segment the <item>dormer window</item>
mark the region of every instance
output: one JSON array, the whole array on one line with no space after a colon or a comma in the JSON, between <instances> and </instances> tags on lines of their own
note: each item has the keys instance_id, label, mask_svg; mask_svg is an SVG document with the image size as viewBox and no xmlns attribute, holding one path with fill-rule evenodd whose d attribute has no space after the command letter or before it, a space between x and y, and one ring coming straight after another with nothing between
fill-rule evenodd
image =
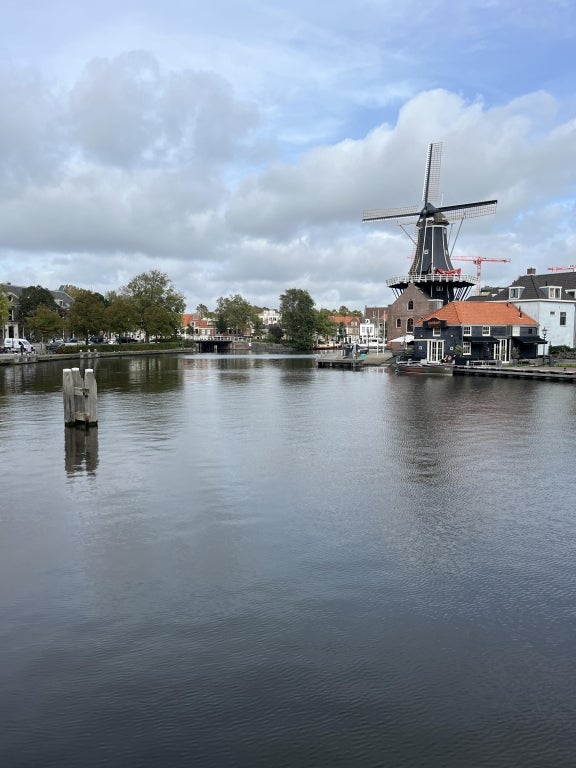
<instances>
[{"instance_id":1,"label":"dormer window","mask_svg":"<svg viewBox=\"0 0 576 768\"><path fill-rule=\"evenodd\" d=\"M513 286L515 287L509 287L508 291L509 293L509 299L511 300L515 300L520 299L523 288L524 287L517 286Z\"/></svg>"},{"instance_id":2,"label":"dormer window","mask_svg":"<svg viewBox=\"0 0 576 768\"><path fill-rule=\"evenodd\" d=\"M558 287L548 286L548 298L551 299L560 299L561 297L561 287Z\"/></svg>"}]
</instances>

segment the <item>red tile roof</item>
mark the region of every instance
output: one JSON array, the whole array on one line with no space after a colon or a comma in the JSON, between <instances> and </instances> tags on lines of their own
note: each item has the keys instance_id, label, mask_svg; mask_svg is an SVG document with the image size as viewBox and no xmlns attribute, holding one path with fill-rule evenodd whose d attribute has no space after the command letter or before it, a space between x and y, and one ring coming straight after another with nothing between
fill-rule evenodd
<instances>
[{"instance_id":1,"label":"red tile roof","mask_svg":"<svg viewBox=\"0 0 576 768\"><path fill-rule=\"evenodd\" d=\"M489 302L456 301L443 306L442 308L429 313L417 321L416 325L421 326L425 320L436 317L445 321L447 325L516 325L537 326L538 322L511 303Z\"/></svg>"}]
</instances>

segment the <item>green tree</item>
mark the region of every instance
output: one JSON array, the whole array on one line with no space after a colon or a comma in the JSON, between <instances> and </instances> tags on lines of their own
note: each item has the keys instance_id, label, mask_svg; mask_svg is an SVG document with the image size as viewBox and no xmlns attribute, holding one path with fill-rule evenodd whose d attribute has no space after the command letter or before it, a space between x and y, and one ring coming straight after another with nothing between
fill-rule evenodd
<instances>
[{"instance_id":1,"label":"green tree","mask_svg":"<svg viewBox=\"0 0 576 768\"><path fill-rule=\"evenodd\" d=\"M7 294L6 289L4 285L0 285L0 330L3 336L3 330L6 323L8 322L10 310L10 303Z\"/></svg>"},{"instance_id":2,"label":"green tree","mask_svg":"<svg viewBox=\"0 0 576 768\"><path fill-rule=\"evenodd\" d=\"M40 305L28 315L27 325L35 334L40 336L43 342L44 337L53 337L61 334L63 327L63 319L58 312L50 309L44 305Z\"/></svg>"},{"instance_id":3,"label":"green tree","mask_svg":"<svg viewBox=\"0 0 576 768\"><path fill-rule=\"evenodd\" d=\"M157 270L153 270L137 276L121 289L121 294L132 302L137 321L136 326L144 332L146 341L149 341L151 335L172 335L180 332L182 323L182 315L185 309L185 300L183 295L174 288L167 275ZM162 330L160 334L158 330L161 326Z\"/></svg>"},{"instance_id":4,"label":"green tree","mask_svg":"<svg viewBox=\"0 0 576 768\"><path fill-rule=\"evenodd\" d=\"M87 290L77 289L75 297L75 301L68 313L68 320L70 327L74 329L75 335L82 336L87 344L90 335L99 335L105 326L105 318L106 302L104 298L101 294Z\"/></svg>"},{"instance_id":5,"label":"green tree","mask_svg":"<svg viewBox=\"0 0 576 768\"><path fill-rule=\"evenodd\" d=\"M53 311L57 312L60 316L64 316L64 312L55 301L51 291L38 285L36 286L30 286L22 290L19 300L19 311L20 319L26 323L31 314L40 306L44 306Z\"/></svg>"},{"instance_id":6,"label":"green tree","mask_svg":"<svg viewBox=\"0 0 576 768\"><path fill-rule=\"evenodd\" d=\"M330 318L331 312L327 309L321 309L319 310L315 310L315 332L321 337L327 341L336 335L337 327L336 323Z\"/></svg>"},{"instance_id":7,"label":"green tree","mask_svg":"<svg viewBox=\"0 0 576 768\"><path fill-rule=\"evenodd\" d=\"M196 312L201 318L205 319L210 317L212 313L208 310L207 306L203 304L199 304L196 308Z\"/></svg>"},{"instance_id":8,"label":"green tree","mask_svg":"<svg viewBox=\"0 0 576 768\"><path fill-rule=\"evenodd\" d=\"M291 288L280 296L280 306L279 310L282 318L282 325L292 347L298 351L310 351L313 347L316 324L316 314L314 308L314 301L308 292L302 289Z\"/></svg>"},{"instance_id":9,"label":"green tree","mask_svg":"<svg viewBox=\"0 0 576 768\"><path fill-rule=\"evenodd\" d=\"M84 290L78 287L71 284L61 286L61 290L65 292L66 294L74 299L76 299L79 294Z\"/></svg>"},{"instance_id":10,"label":"green tree","mask_svg":"<svg viewBox=\"0 0 576 768\"><path fill-rule=\"evenodd\" d=\"M217 304L215 313L216 327L219 333L225 333L229 332L236 335L246 335L252 328L255 321L255 313L252 305L237 293L236 295L225 298L221 297L217 299Z\"/></svg>"},{"instance_id":11,"label":"green tree","mask_svg":"<svg viewBox=\"0 0 576 768\"><path fill-rule=\"evenodd\" d=\"M282 327L278 324L274 324L268 328L268 335L273 343L280 343L284 335L284 331Z\"/></svg>"},{"instance_id":12,"label":"green tree","mask_svg":"<svg viewBox=\"0 0 576 768\"><path fill-rule=\"evenodd\" d=\"M103 327L106 331L111 332L119 336L123 336L136 330L138 326L137 312L132 300L128 298L111 293L106 296L109 305L105 308Z\"/></svg>"}]
</instances>

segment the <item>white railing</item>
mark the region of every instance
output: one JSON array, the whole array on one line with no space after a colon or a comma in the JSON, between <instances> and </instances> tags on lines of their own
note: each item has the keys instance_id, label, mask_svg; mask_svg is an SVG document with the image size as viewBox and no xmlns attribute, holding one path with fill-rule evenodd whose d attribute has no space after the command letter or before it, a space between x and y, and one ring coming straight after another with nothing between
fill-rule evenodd
<instances>
[{"instance_id":1,"label":"white railing","mask_svg":"<svg viewBox=\"0 0 576 768\"><path fill-rule=\"evenodd\" d=\"M397 284L406 283L463 283L477 285L479 281L478 277L469 275L461 275L434 273L421 273L419 274L410 274L386 280L385 283L387 286L392 287Z\"/></svg>"}]
</instances>

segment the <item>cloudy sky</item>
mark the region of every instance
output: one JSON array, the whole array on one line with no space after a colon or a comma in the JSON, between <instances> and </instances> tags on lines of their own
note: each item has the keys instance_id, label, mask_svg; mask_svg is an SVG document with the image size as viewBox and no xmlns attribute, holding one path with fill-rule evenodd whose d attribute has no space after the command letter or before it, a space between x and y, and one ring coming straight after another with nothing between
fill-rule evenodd
<instances>
[{"instance_id":1,"label":"cloudy sky","mask_svg":"<svg viewBox=\"0 0 576 768\"><path fill-rule=\"evenodd\" d=\"M104 293L116 289L141 272L159 268L186 297L189 312L202 302L212 309L218 297L239 293L253 304L277 308L280 294L292 287L308 289L318 307L382 305L394 299L384 281L407 272L412 245L406 234L394 223L361 224L363 210L420 204L427 146L431 141L444 144L440 188L444 205L498 198L497 214L466 221L454 243L453 255L511 260L482 263L482 282L504 286L532 266L545 273L548 267L576 264L576 9L573 0L433 0L418 4L401 0L162 0L0 0L0 281L53 288L67 282ZM475 265L454 262L473 275Z\"/></svg>"}]
</instances>

